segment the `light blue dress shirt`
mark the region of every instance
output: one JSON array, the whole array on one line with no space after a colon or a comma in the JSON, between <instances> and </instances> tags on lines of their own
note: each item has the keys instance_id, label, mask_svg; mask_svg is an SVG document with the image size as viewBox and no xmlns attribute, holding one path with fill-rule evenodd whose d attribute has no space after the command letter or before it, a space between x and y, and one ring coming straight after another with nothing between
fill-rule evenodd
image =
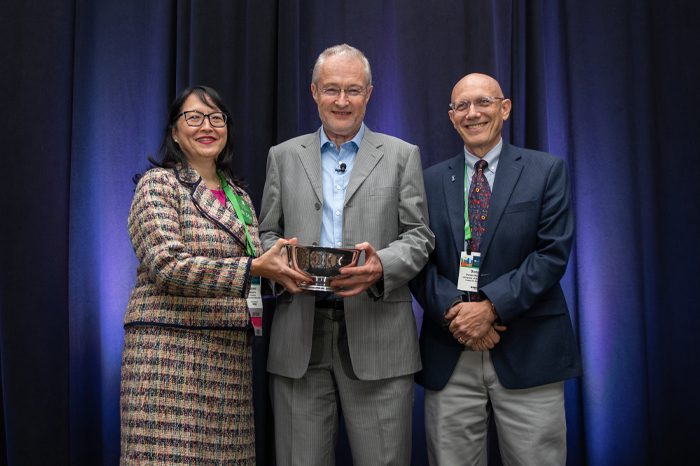
<instances>
[{"instance_id":1,"label":"light blue dress shirt","mask_svg":"<svg viewBox=\"0 0 700 466\"><path fill-rule=\"evenodd\" d=\"M322 127L320 134L321 156L322 169L323 209L320 243L321 247L342 247L342 233L343 209L346 191L359 148L365 132L365 126L363 122L361 128L352 140L343 143L338 151L336 144L329 140ZM341 168L341 163L345 164L345 172L335 171Z\"/></svg>"},{"instance_id":2,"label":"light blue dress shirt","mask_svg":"<svg viewBox=\"0 0 700 466\"><path fill-rule=\"evenodd\" d=\"M495 179L495 175L503 143L502 137L500 140L482 159L470 153L465 146L464 151L465 161L467 169L467 179L469 180L468 184L470 184L475 171L475 165L478 161L483 160L487 162L488 166L486 172L484 173L491 189L493 188L493 184Z\"/></svg>"}]
</instances>

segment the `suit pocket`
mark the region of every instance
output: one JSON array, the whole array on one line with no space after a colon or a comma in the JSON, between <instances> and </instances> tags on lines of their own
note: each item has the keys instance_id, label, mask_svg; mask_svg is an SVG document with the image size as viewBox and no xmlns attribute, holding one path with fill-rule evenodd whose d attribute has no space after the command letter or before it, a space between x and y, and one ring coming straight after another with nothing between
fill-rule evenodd
<instances>
[{"instance_id":1,"label":"suit pocket","mask_svg":"<svg viewBox=\"0 0 700 466\"><path fill-rule=\"evenodd\" d=\"M504 211L504 215L507 214L525 211L534 210L537 206L537 201L528 201L526 202L522 202L513 204L506 206Z\"/></svg>"},{"instance_id":2,"label":"suit pocket","mask_svg":"<svg viewBox=\"0 0 700 466\"><path fill-rule=\"evenodd\" d=\"M560 315L565 314L568 310L566 302L560 299L551 299L549 300L539 301L530 309L522 313L520 317L528 318L532 317L547 316Z\"/></svg>"},{"instance_id":3,"label":"suit pocket","mask_svg":"<svg viewBox=\"0 0 700 466\"><path fill-rule=\"evenodd\" d=\"M383 297L382 301L387 303L412 302L412 299L410 291L407 285L404 285L392 291Z\"/></svg>"},{"instance_id":4,"label":"suit pocket","mask_svg":"<svg viewBox=\"0 0 700 466\"><path fill-rule=\"evenodd\" d=\"M398 237L399 188L390 186L382 187L367 187L363 189L359 189L345 205L343 213L343 243L358 244L365 241L370 243L375 249L380 250Z\"/></svg>"},{"instance_id":5,"label":"suit pocket","mask_svg":"<svg viewBox=\"0 0 700 466\"><path fill-rule=\"evenodd\" d=\"M396 186L390 186L388 187L374 187L370 189L370 196L394 197L398 197L399 193L399 188Z\"/></svg>"}]
</instances>

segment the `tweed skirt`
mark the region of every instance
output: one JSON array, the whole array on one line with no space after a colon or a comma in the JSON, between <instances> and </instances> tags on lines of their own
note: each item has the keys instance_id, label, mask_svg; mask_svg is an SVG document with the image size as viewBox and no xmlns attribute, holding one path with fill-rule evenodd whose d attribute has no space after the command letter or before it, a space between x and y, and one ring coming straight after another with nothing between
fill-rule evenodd
<instances>
[{"instance_id":1,"label":"tweed skirt","mask_svg":"<svg viewBox=\"0 0 700 466\"><path fill-rule=\"evenodd\" d=\"M252 391L252 368L250 336L244 331L178 329L143 325L126 327L122 364L121 397L121 465L157 466L176 465L198 466L255 465L254 425Z\"/></svg>"}]
</instances>

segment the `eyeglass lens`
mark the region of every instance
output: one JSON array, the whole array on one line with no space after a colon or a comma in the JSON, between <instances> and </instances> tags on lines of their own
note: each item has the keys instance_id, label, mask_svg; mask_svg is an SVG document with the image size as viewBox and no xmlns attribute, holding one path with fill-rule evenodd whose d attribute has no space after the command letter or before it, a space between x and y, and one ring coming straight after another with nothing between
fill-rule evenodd
<instances>
[{"instance_id":1,"label":"eyeglass lens","mask_svg":"<svg viewBox=\"0 0 700 466\"><path fill-rule=\"evenodd\" d=\"M460 113L467 112L472 104L478 109L485 109L489 108L496 99L488 97L483 97L470 101L466 101L464 100L452 103L452 107L455 112Z\"/></svg>"},{"instance_id":2,"label":"eyeglass lens","mask_svg":"<svg viewBox=\"0 0 700 466\"><path fill-rule=\"evenodd\" d=\"M226 125L227 115L221 112L216 112L209 114L204 114L200 112L196 111L189 111L184 113L186 123L190 126L202 126L205 117L209 119L210 125L214 127L222 127Z\"/></svg>"},{"instance_id":3,"label":"eyeglass lens","mask_svg":"<svg viewBox=\"0 0 700 466\"><path fill-rule=\"evenodd\" d=\"M340 95L341 91L344 91L346 96L352 97L356 97L360 95L365 88L357 87L351 87L342 89L335 87L329 87L327 88L323 88L322 91L326 96L334 97Z\"/></svg>"}]
</instances>

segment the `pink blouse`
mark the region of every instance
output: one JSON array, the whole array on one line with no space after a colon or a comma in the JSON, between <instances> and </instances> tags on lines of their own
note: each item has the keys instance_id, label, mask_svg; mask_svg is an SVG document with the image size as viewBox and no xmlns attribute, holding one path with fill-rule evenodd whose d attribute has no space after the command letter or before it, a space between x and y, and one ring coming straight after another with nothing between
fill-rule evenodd
<instances>
[{"instance_id":1,"label":"pink blouse","mask_svg":"<svg viewBox=\"0 0 700 466\"><path fill-rule=\"evenodd\" d=\"M226 204L226 196L224 191L222 190L214 190L212 189L211 191L214 195L220 202L224 207Z\"/></svg>"}]
</instances>

